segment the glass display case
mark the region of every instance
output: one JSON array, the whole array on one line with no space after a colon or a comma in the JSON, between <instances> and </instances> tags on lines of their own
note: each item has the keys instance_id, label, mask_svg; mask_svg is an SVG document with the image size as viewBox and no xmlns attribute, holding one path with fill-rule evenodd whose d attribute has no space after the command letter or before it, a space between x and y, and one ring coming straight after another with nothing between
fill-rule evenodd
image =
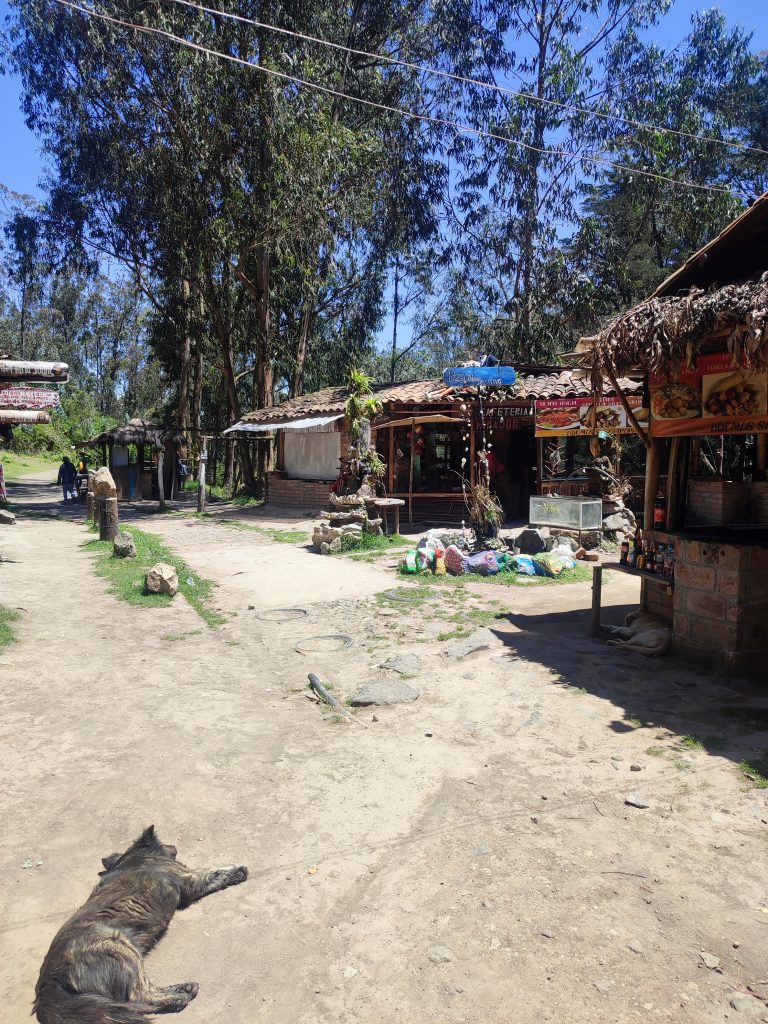
<instances>
[{"instance_id":1,"label":"glass display case","mask_svg":"<svg viewBox=\"0 0 768 1024\"><path fill-rule=\"evenodd\" d=\"M600 530L602 526L602 500L598 498L571 496L539 495L530 497L529 525L567 528L578 532Z\"/></svg>"}]
</instances>

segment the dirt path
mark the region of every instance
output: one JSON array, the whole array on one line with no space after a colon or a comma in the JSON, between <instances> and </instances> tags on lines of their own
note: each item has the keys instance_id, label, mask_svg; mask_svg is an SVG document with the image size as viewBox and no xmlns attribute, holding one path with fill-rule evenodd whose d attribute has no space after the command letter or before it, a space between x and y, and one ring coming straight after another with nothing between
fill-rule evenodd
<instances>
[{"instance_id":1,"label":"dirt path","mask_svg":"<svg viewBox=\"0 0 768 1024\"><path fill-rule=\"evenodd\" d=\"M181 600L164 609L136 609L109 596L80 546L87 534L76 522L24 519L0 535L0 604L22 608L18 644L1 650L1 821L0 998L8 1021L26 1021L39 964L57 927L90 891L101 856L121 847L151 821L191 865L241 862L250 865L250 881L178 916L150 963L150 974L160 985L193 978L201 993L184 1015L189 1024L347 1024L423 1020L445 1022L712 1022L768 1018L764 1007L731 1008L734 990L766 978L766 792L747 788L733 764L768 743L767 735L719 716L723 707L743 705L746 696L716 679L703 680L671 665L623 657L586 637L588 585L539 588L472 587L466 600L441 590L416 607L391 605L383 615L372 596L397 583L389 570L344 559L323 559L299 547L206 521L154 517L141 525L159 533L192 567L218 583L216 603L230 618L219 630L209 630ZM358 714L359 726L345 724L304 698L306 673L314 670L346 697L360 682L384 675L378 664L397 652L418 655L418 702ZM489 646L463 659L436 636L452 629L456 608L478 611L492 607L504 616L477 630ZM637 601L635 581L622 577L605 588L605 603L616 620ZM300 655L297 640L331 633L351 636L349 650ZM718 755L682 745L681 736L719 733L726 744ZM277 623L261 617L267 609L291 606L307 611L301 618ZM646 798L646 810L624 804L632 792ZM718 970L703 966L701 951L719 958Z\"/></svg>"}]
</instances>

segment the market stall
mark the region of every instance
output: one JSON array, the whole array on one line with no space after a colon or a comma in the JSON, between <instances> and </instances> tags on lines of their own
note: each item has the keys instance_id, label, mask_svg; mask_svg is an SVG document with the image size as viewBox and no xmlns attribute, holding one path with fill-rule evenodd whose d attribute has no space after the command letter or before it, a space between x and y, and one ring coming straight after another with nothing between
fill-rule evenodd
<instances>
[{"instance_id":1,"label":"market stall","mask_svg":"<svg viewBox=\"0 0 768 1024\"><path fill-rule=\"evenodd\" d=\"M643 369L650 398L650 427L647 448L643 529L625 551L620 568L642 577L642 607L672 621L673 649L683 656L740 673L763 675L768 646L768 484L765 477L768 430L768 255L765 244L746 246L748 238L765 238L768 225L768 195L764 197L658 288L653 297L621 316L596 337L587 340L596 384L638 368ZM660 492L659 480L665 468L668 481L665 495ZM750 275L734 281L734 273Z\"/></svg>"},{"instance_id":2,"label":"market stall","mask_svg":"<svg viewBox=\"0 0 768 1024\"><path fill-rule=\"evenodd\" d=\"M133 501L174 497L178 490L178 458L185 450L187 443L185 432L174 428L166 428L142 419L132 419L127 424L113 428L83 442L82 447L100 449L103 465L108 467L116 484L118 500Z\"/></svg>"}]
</instances>

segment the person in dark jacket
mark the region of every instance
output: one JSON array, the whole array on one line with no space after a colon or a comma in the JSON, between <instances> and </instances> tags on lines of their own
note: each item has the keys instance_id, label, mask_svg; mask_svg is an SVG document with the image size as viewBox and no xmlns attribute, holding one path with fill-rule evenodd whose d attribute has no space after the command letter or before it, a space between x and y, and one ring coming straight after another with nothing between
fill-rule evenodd
<instances>
[{"instance_id":1,"label":"person in dark jacket","mask_svg":"<svg viewBox=\"0 0 768 1024\"><path fill-rule=\"evenodd\" d=\"M58 472L58 484L62 486L64 503L68 501L68 494L75 500L75 487L76 471L75 467L68 457L64 456Z\"/></svg>"}]
</instances>

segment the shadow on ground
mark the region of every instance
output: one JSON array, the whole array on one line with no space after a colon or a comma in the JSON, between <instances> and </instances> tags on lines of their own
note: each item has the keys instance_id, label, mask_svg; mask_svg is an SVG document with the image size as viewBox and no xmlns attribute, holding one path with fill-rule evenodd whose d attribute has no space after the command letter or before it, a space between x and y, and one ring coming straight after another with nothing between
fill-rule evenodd
<instances>
[{"instance_id":1,"label":"shadow on ground","mask_svg":"<svg viewBox=\"0 0 768 1024\"><path fill-rule=\"evenodd\" d=\"M617 711L609 726L616 734L647 729L649 748L653 750L653 730L665 729L676 735L684 747L703 749L741 765L749 763L755 776L768 776L768 690L755 684L693 669L673 657L651 658L620 651L589 635L590 609L534 614L505 613L498 616L522 632L508 632L501 626L491 631L506 645L508 657L541 664L556 674L555 685L592 694L610 702ZM615 606L604 609L604 621L619 625L634 606Z\"/></svg>"}]
</instances>

